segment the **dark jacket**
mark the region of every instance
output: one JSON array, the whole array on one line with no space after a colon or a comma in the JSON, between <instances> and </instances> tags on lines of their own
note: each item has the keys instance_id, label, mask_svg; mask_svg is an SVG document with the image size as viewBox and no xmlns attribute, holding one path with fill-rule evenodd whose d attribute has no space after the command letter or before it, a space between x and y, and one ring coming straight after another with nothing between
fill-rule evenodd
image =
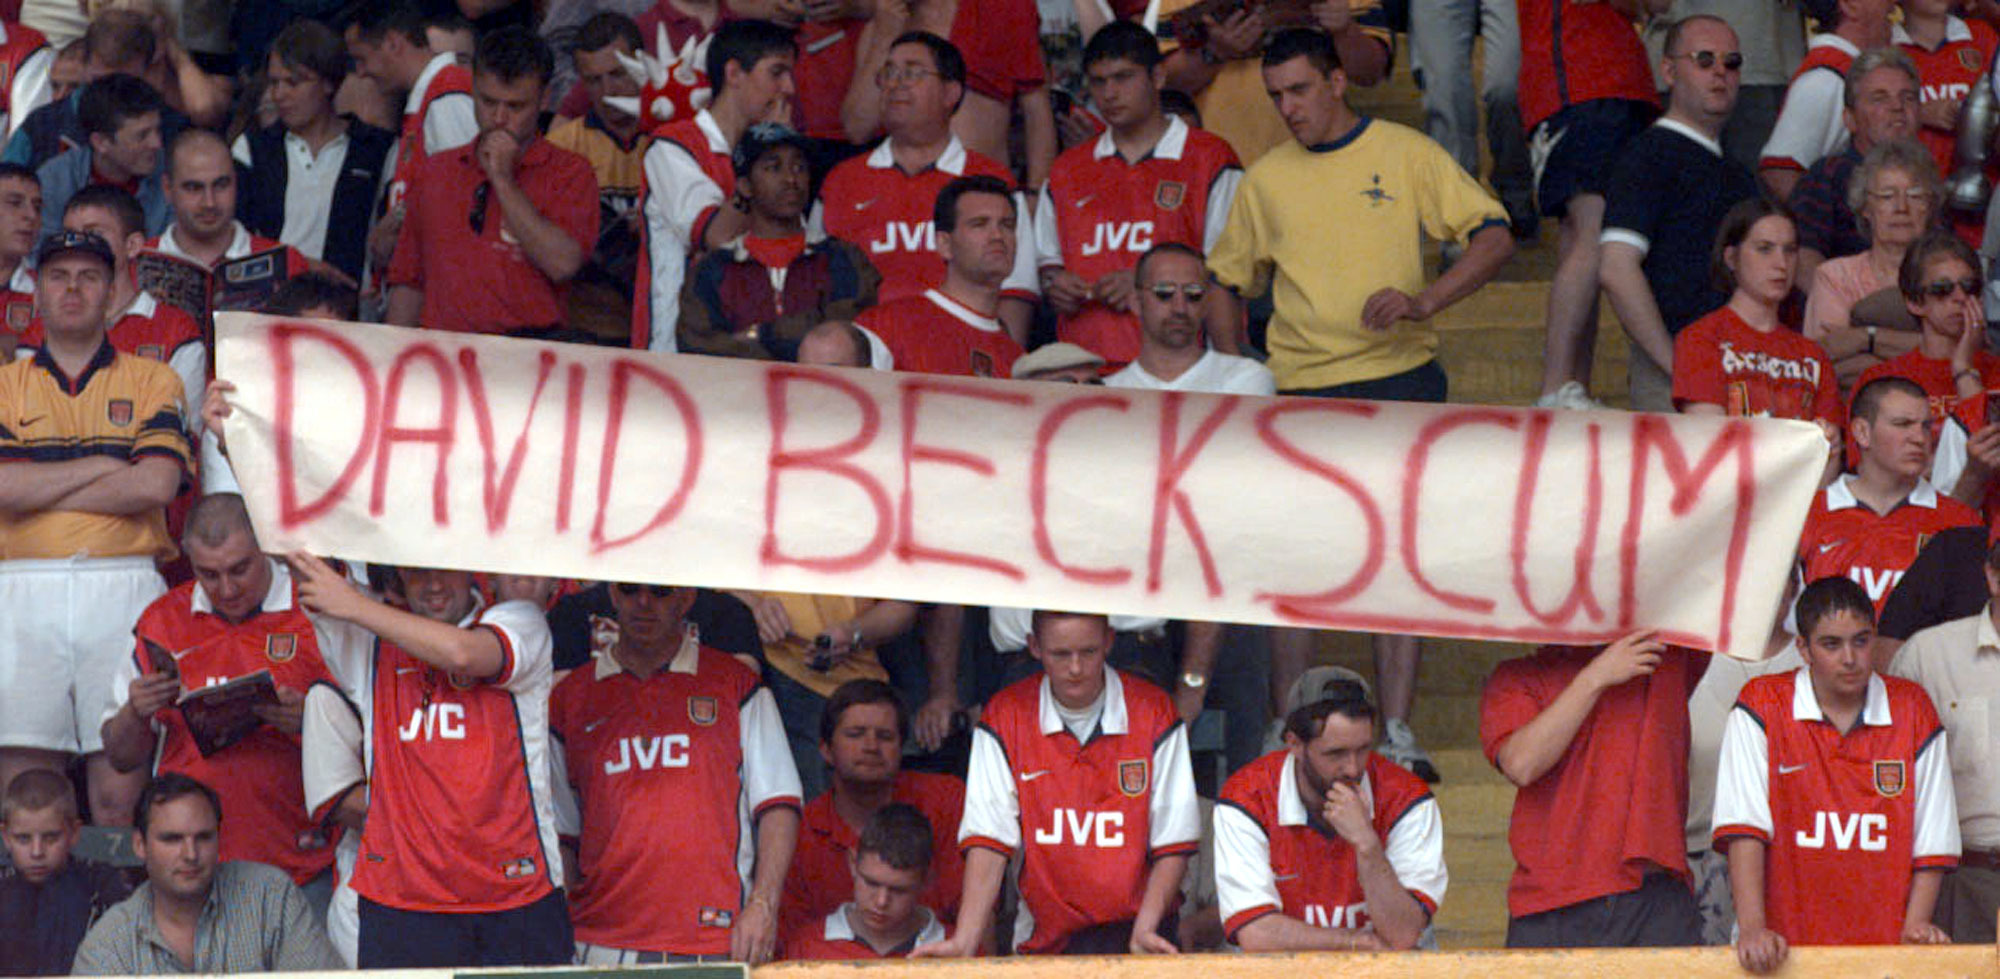
<instances>
[{"instance_id":1,"label":"dark jacket","mask_svg":"<svg viewBox=\"0 0 2000 979\"><path fill-rule=\"evenodd\" d=\"M314 204L329 209L329 222L322 259L358 281L362 279L368 229L390 150L395 146L395 134L348 117L348 148L330 200ZM247 178L239 187L238 217L252 233L278 240L285 221L285 198L288 181L288 159L284 143L285 129L279 124L244 134L251 158Z\"/></svg>"},{"instance_id":2,"label":"dark jacket","mask_svg":"<svg viewBox=\"0 0 2000 979\"><path fill-rule=\"evenodd\" d=\"M881 277L859 247L830 237L812 241L784 272L782 292L774 285L772 271L750 257L740 238L697 259L683 288L678 333L680 350L686 352L763 359L796 360L799 342L816 325L829 319L851 319L856 313L875 304Z\"/></svg>"}]
</instances>

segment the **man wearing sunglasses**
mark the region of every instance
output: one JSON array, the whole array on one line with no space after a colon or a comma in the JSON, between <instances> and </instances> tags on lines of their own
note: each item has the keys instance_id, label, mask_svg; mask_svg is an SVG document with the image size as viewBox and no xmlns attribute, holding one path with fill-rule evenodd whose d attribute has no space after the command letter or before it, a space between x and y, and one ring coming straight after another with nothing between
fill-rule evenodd
<instances>
[{"instance_id":1,"label":"man wearing sunglasses","mask_svg":"<svg viewBox=\"0 0 2000 979\"><path fill-rule=\"evenodd\" d=\"M589 966L728 959L758 965L769 960L776 941L780 899L797 840L801 790L775 700L756 674L725 653L705 646L685 622L694 588L614 582L609 589L618 624L616 641L558 685L551 701L550 725L573 806L563 806L563 830L578 880L573 892L578 962Z\"/></svg>"},{"instance_id":2,"label":"man wearing sunglasses","mask_svg":"<svg viewBox=\"0 0 2000 979\"><path fill-rule=\"evenodd\" d=\"M545 89L554 69L554 57L546 43L527 29L500 29L481 37L473 62L473 102L480 135L468 144L415 161L405 200L405 215L386 279L389 286L387 322L461 332L551 335L566 321L568 283L584 263L597 238L599 217L597 181L588 161L541 138L538 127Z\"/></svg>"},{"instance_id":3,"label":"man wearing sunglasses","mask_svg":"<svg viewBox=\"0 0 2000 979\"><path fill-rule=\"evenodd\" d=\"M1285 721L1284 748L1263 756L1228 779L1214 812L1216 886L1224 930L1232 942L1249 952L1407 949L1414 948L1443 898L1447 883L1440 810L1424 781L1373 751L1376 713L1359 678L1329 684L1323 699L1294 709Z\"/></svg>"},{"instance_id":4,"label":"man wearing sunglasses","mask_svg":"<svg viewBox=\"0 0 2000 979\"><path fill-rule=\"evenodd\" d=\"M1708 666L1709 653L1667 645L1647 629L1600 647L1549 646L1498 666L1487 682L1481 700L1480 735L1487 758L1517 787L1508 838L1517 866L1508 887L1508 947L1623 947L1700 945L1702 924L1692 889L1684 837L1688 802L1689 698Z\"/></svg>"},{"instance_id":5,"label":"man wearing sunglasses","mask_svg":"<svg viewBox=\"0 0 2000 979\"><path fill-rule=\"evenodd\" d=\"M1983 523L1977 511L1940 491L1925 478L1932 458L1934 427L1929 397L1922 386L1902 376L1884 375L1858 387L1851 409L1849 439L1860 453L1856 471L1840 476L1817 494L1808 513L1798 552L1808 581L1838 575L1860 582L1879 614L1890 593L1917 556L1923 542L1944 529ZM1957 302L1976 302L1973 291L1947 295ZM1965 280L1977 290L1977 278L1968 275Z\"/></svg>"}]
</instances>

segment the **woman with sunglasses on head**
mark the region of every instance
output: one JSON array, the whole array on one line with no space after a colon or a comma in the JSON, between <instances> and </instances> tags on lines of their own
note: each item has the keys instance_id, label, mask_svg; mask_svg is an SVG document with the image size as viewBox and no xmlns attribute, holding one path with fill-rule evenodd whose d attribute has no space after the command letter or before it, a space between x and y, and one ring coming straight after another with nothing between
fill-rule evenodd
<instances>
[{"instance_id":1,"label":"woman with sunglasses on head","mask_svg":"<svg viewBox=\"0 0 2000 979\"><path fill-rule=\"evenodd\" d=\"M1898 270L1911 244L1938 225L1937 215L1943 192L1937 168L1929 152L1912 140L1894 140L1872 146L1849 180L1846 200L1869 247L1865 252L1822 262L1811 276L1804 323L1804 336L1822 344L1846 387L1866 369L1910 350L1916 343L1915 333L1878 322L1865 325L1855 322L1854 309L1870 296L1896 288Z\"/></svg>"},{"instance_id":2,"label":"woman with sunglasses on head","mask_svg":"<svg viewBox=\"0 0 2000 979\"><path fill-rule=\"evenodd\" d=\"M1833 365L1819 346L1781 323L1781 307L1792 292L1797 261L1797 236L1794 218L1784 205L1761 197L1737 203L1725 216L1711 256L1717 287L1732 290L1726 305L1693 322L1676 337L1673 370L1673 398L1681 413L1775 417L1817 421L1837 451L1845 413L1834 379ZM1837 453L1829 455L1828 478L1837 471Z\"/></svg>"}]
</instances>

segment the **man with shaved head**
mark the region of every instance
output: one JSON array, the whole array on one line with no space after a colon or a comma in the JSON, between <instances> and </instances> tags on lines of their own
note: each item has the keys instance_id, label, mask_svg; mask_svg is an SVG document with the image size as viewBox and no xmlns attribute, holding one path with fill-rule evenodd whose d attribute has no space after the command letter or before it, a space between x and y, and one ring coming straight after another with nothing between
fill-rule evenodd
<instances>
[{"instance_id":1,"label":"man with shaved head","mask_svg":"<svg viewBox=\"0 0 2000 979\"><path fill-rule=\"evenodd\" d=\"M298 602L289 569L261 552L241 497L233 493L204 496L189 514L181 543L196 576L153 602L138 618L134 648L122 664L116 692L101 724L105 748L113 768L127 772L149 764L155 776L174 771L214 787L232 831L223 838L222 860L253 860L285 870L323 912L330 895L333 848L307 815L301 788L300 706L310 685L335 678L321 654L316 626ZM264 724L235 742L204 752L177 703L182 693L261 674L268 672L277 700L255 708Z\"/></svg>"},{"instance_id":2,"label":"man with shaved head","mask_svg":"<svg viewBox=\"0 0 2000 979\"><path fill-rule=\"evenodd\" d=\"M304 273L314 265L297 249L251 233L236 219L237 203L236 166L227 144L213 131L188 128L174 139L167 158L167 197L173 213L172 222L158 238L148 244L148 249L214 269L227 261L265 252L283 251L285 270L280 280Z\"/></svg>"}]
</instances>

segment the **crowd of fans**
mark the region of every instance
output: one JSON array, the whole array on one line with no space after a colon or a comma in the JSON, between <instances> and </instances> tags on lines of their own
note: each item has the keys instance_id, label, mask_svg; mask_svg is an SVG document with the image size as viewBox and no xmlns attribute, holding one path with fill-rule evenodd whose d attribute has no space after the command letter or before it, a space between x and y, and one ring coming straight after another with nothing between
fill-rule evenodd
<instances>
[{"instance_id":1,"label":"crowd of fans","mask_svg":"<svg viewBox=\"0 0 2000 979\"><path fill-rule=\"evenodd\" d=\"M1498 667L1482 694L1484 752L1515 786L1507 943L1519 947L1730 944L1750 971L1776 969L1791 943L1993 942L2000 885L2000 553L1987 529L2000 505L2000 363L1989 344L1998 10L1946 0L1578 0L1321 0L1308 6L1116 0L607 0L206 4L0 0L0 837L0 973L85 974L1009 954L1428 948L1447 883L1436 768L1409 728L1420 650L1414 636L1374 636L1375 682L1312 661L1310 630L358 565L260 549L220 437L231 385L212 371L211 316L227 309L843 367L1197 392L1443 402L1434 317L1489 282L1546 215L1557 223L1540 408L1587 410L1601 297L1629 335L1632 409L1816 420L1830 443L1787 601L1759 664L1666 645L1644 630L1597 648L1543 648ZM1427 107L1427 134L1357 111L1347 93L1385 78L1405 34ZM136 875L72 854L85 826L129 828Z\"/></svg>"}]
</instances>

